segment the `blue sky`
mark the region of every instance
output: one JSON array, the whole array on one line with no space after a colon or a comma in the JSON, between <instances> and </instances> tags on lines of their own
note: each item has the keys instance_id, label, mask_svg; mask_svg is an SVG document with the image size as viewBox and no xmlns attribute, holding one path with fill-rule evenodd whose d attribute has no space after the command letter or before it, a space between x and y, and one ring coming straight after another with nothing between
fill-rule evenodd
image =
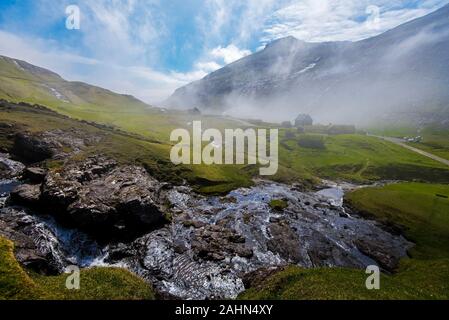
<instances>
[{"instance_id":1,"label":"blue sky","mask_svg":"<svg viewBox=\"0 0 449 320\"><path fill-rule=\"evenodd\" d=\"M147 102L157 103L168 97L176 88L198 79L226 64L262 49L270 41L290 35L305 41L332 41L349 40L354 41L373 36L412 19L422 16L447 4L448 0L226 0L0 0L0 54L25 60L31 63L51 69L69 80L78 80L101 86L122 93L132 94ZM81 30L67 30L65 26L66 16L65 10L68 5L78 5L81 13Z\"/></svg>"}]
</instances>

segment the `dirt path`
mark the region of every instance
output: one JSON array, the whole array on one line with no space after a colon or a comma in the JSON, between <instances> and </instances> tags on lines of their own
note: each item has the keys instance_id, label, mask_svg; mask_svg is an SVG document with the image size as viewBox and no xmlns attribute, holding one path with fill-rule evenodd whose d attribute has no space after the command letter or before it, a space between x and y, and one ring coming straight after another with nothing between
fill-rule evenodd
<instances>
[{"instance_id":1,"label":"dirt path","mask_svg":"<svg viewBox=\"0 0 449 320\"><path fill-rule=\"evenodd\" d=\"M374 135L370 135L370 136L394 143L400 146L412 151L429 158L446 165L449 166L449 160L440 157L430 153L408 145L404 142L404 140L397 138L378 136Z\"/></svg>"}]
</instances>

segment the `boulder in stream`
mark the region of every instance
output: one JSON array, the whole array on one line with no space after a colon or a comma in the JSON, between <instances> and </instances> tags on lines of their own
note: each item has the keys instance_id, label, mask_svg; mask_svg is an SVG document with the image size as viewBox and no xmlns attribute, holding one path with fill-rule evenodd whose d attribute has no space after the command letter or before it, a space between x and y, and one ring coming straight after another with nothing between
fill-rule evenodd
<instances>
[{"instance_id":1,"label":"boulder in stream","mask_svg":"<svg viewBox=\"0 0 449 320\"><path fill-rule=\"evenodd\" d=\"M99 156L94 156L80 163L67 164L62 170L49 172L45 179L42 189L42 200L50 207L57 208L60 213L58 217L70 223L99 237L107 238L116 237L132 238L139 234L147 232L165 220L163 202L160 197L161 183L151 177L144 168L137 166L120 166L114 160Z\"/></svg>"}]
</instances>

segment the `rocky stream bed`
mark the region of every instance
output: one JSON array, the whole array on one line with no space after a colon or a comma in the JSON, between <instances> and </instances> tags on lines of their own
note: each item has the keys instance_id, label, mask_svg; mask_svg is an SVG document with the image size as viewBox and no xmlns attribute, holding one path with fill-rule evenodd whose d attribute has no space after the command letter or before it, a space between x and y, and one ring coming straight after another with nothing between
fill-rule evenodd
<instances>
[{"instance_id":1,"label":"rocky stream bed","mask_svg":"<svg viewBox=\"0 0 449 320\"><path fill-rule=\"evenodd\" d=\"M69 164L57 172L48 172L40 168L29 168L1 153L0 158L0 235L13 240L16 245L16 257L23 265L45 274L59 274L70 264L83 267L102 266L120 266L128 269L151 283L162 298L205 299L234 298L251 284L252 275L290 264L298 265L306 268L323 267L339 267L362 268L375 264L388 272L393 272L412 244L399 235L390 233L377 222L363 219L343 206L344 191L353 187L326 182L321 191L307 192L298 187L263 181L257 181L254 187L238 189L225 196L203 196L195 193L187 186L172 186L156 181L142 168L135 166L123 166L110 159L95 156L82 162ZM285 209L275 209L270 206L271 200L281 200L288 205Z\"/></svg>"}]
</instances>

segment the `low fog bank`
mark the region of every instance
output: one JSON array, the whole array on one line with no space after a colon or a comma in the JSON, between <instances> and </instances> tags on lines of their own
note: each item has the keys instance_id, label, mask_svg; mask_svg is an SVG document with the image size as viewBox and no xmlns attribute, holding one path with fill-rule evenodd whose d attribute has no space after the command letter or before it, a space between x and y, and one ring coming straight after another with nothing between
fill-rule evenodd
<instances>
[{"instance_id":1,"label":"low fog bank","mask_svg":"<svg viewBox=\"0 0 449 320\"><path fill-rule=\"evenodd\" d=\"M263 121L277 123L294 120L298 115L303 113L311 115L315 121L324 124L353 124L359 126L368 126L386 122L405 121L418 123L425 121L429 122L449 119L449 99L448 88L442 85L440 81L424 78L423 81L416 79L402 79L393 81L358 81L354 83L341 84L322 92L316 88L308 88L306 94L298 94L292 93L279 96L264 97L264 99L250 98L235 94L228 95L223 104L225 112L212 108L204 108L205 113L224 114L239 118L263 120Z\"/></svg>"},{"instance_id":2,"label":"low fog bank","mask_svg":"<svg viewBox=\"0 0 449 320\"><path fill-rule=\"evenodd\" d=\"M411 22L373 38L357 42L306 43L291 37L276 41L263 50L227 66L190 85L179 89L166 102L167 106L185 109L196 107L206 113L225 114L240 118L263 120L269 122L293 121L300 112L310 114L317 122L366 126L387 121L409 121L418 123L435 121L449 122L449 14L449 5L434 13Z\"/></svg>"}]
</instances>

